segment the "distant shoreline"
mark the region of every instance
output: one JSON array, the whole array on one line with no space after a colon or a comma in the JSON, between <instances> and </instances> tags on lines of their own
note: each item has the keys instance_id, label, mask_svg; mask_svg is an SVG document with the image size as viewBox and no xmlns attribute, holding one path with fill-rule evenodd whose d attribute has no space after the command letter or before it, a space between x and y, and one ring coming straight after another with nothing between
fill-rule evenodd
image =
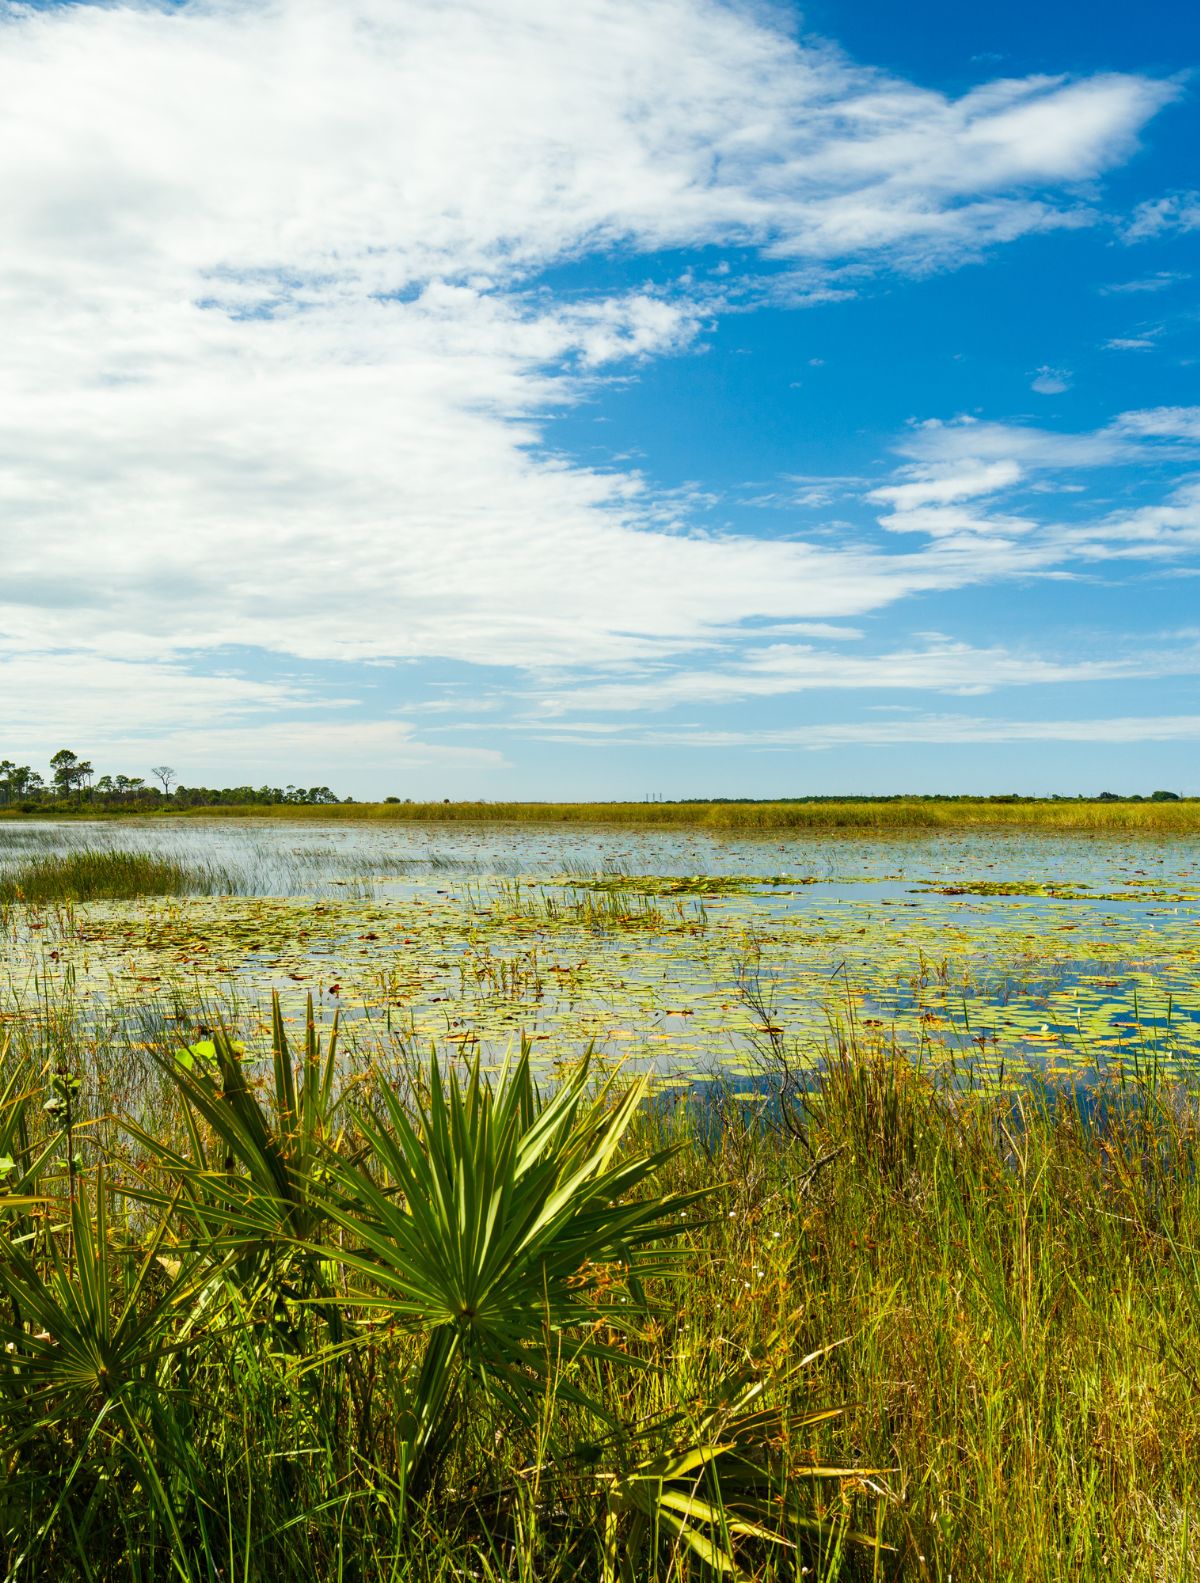
<instances>
[{"instance_id":1,"label":"distant shoreline","mask_svg":"<svg viewBox=\"0 0 1200 1583\"><path fill-rule=\"evenodd\" d=\"M184 809L81 805L76 809L42 807L26 812L17 807L0 809L0 819L154 819L249 818L288 821L372 821L410 823L565 824L603 824L639 828L675 828L734 833L843 832L901 833L979 829L1076 833L1200 834L1200 799L1139 800L898 797L799 801L571 802L413 802L207 805Z\"/></svg>"}]
</instances>

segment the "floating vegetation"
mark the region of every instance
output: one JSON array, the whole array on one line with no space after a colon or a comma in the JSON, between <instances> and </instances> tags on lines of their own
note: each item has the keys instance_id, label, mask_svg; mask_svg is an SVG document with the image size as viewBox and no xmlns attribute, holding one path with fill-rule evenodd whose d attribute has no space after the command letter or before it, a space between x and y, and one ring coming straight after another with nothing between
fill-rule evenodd
<instances>
[{"instance_id":1,"label":"floating vegetation","mask_svg":"<svg viewBox=\"0 0 1200 1583\"><path fill-rule=\"evenodd\" d=\"M508 1002L538 1002L543 998L545 987L539 963L538 948L515 952L507 956L493 952L488 944L481 942L472 946L459 968L461 990L463 994L485 995Z\"/></svg>"},{"instance_id":2,"label":"floating vegetation","mask_svg":"<svg viewBox=\"0 0 1200 1583\"><path fill-rule=\"evenodd\" d=\"M1044 897L1057 900L1074 900L1088 902L1141 902L1156 901L1169 904L1200 902L1200 891L1184 892L1160 889L1141 881L1129 880L1124 883L1131 888L1124 891L1097 891L1084 884L1025 881L987 881L978 880L949 885L925 885L914 887L914 893L928 893L950 896L968 895L1014 897Z\"/></svg>"},{"instance_id":3,"label":"floating vegetation","mask_svg":"<svg viewBox=\"0 0 1200 1583\"><path fill-rule=\"evenodd\" d=\"M837 1020L879 1030L975 1084L1010 1085L1030 1073L1116 1074L1150 1065L1178 1073L1200 1064L1200 905L1191 902L1200 860L1194 845L995 836L916 843L901 858L894 845L692 841L672 832L591 834L583 847L519 830L500 851L493 831L471 831L456 844L446 832L338 831L303 844L238 824L195 828L192 848L145 852L193 869L263 870L277 894L136 896L52 906L9 905L2 954L9 988L0 1015L20 1019L68 988L91 1007L133 999L225 1000L234 991L251 1005L277 989L292 1009L310 992L354 1025L403 1028L408 1038L477 1047L494 1059L524 1030L539 1048L597 1049L660 1073L751 1072L756 1021L738 994L738 967L753 956L803 1066L824 1062ZM17 825L7 871L36 856ZM45 842L86 844L85 830L38 829ZM127 826L130 841L166 843L168 836ZM355 870L372 878L364 889L337 883ZM533 872L523 879L504 872L516 863ZM307 873L310 895L289 894Z\"/></svg>"},{"instance_id":4,"label":"floating vegetation","mask_svg":"<svg viewBox=\"0 0 1200 1583\"><path fill-rule=\"evenodd\" d=\"M574 928L600 932L635 932L654 935L701 931L707 926L707 916L702 905L662 907L654 899L666 893L632 884L581 884L567 879L565 895L548 892L545 885L499 880L486 900L480 893L472 898L475 905L503 924L549 929Z\"/></svg>"},{"instance_id":5,"label":"floating vegetation","mask_svg":"<svg viewBox=\"0 0 1200 1583\"><path fill-rule=\"evenodd\" d=\"M588 876L568 875L560 883L576 888L627 896L640 895L673 897L681 895L712 896L749 894L761 889L789 889L821 883L820 877L784 875L766 876L742 874L678 876L634 874L621 871Z\"/></svg>"}]
</instances>

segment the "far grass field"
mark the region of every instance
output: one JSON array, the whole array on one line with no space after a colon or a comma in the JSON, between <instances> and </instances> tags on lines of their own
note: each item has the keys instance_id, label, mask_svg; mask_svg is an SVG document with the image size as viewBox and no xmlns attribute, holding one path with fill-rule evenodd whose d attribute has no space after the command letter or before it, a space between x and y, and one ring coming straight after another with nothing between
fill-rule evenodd
<instances>
[{"instance_id":1,"label":"far grass field","mask_svg":"<svg viewBox=\"0 0 1200 1583\"><path fill-rule=\"evenodd\" d=\"M391 821L413 823L609 824L634 828L689 828L734 834L910 833L979 829L1081 833L1200 834L1200 799L1140 800L897 797L893 798L795 801L562 802L504 802L476 801L218 805L189 808L123 807L84 802L73 807L60 804L22 813L19 807L0 809L0 818L64 817L247 818L301 821Z\"/></svg>"}]
</instances>

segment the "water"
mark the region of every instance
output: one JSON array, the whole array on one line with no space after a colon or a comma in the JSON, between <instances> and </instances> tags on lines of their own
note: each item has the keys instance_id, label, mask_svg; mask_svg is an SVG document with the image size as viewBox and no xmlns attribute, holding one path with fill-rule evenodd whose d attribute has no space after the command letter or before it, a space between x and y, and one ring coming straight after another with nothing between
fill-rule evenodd
<instances>
[{"instance_id":1,"label":"water","mask_svg":"<svg viewBox=\"0 0 1200 1583\"><path fill-rule=\"evenodd\" d=\"M897 1041L927 1060L966 1062L989 1082L1022 1063L1053 1075L1154 1065L1178 1072L1200 1063L1200 1006L1196 970L1200 925L1200 841L972 832L904 837L735 837L677 830L219 820L0 823L0 871L30 856L106 844L218 866L233 875L235 896L92 904L69 918L11 919L3 955L10 1004L26 1008L34 991L67 987L91 1003L155 996L218 1004L235 985L247 1007L279 988L294 1015L309 991L328 1012L337 1005L364 1036L429 1040L494 1056L524 1030L551 1054L571 1054L587 1043L662 1070L746 1069L759 1047L783 1040L797 1059L813 1059L852 1020L861 1037ZM604 918L584 875L631 875L628 918ZM646 878L775 877L779 883L678 895ZM978 885L1060 889L1061 894L978 894Z\"/></svg>"}]
</instances>

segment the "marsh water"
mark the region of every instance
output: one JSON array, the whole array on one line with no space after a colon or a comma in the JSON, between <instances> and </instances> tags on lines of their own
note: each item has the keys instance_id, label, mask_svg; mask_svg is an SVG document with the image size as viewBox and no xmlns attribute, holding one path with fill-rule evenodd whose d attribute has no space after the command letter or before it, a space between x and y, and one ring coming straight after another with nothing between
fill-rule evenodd
<instances>
[{"instance_id":1,"label":"marsh water","mask_svg":"<svg viewBox=\"0 0 1200 1583\"><path fill-rule=\"evenodd\" d=\"M164 854L205 870L207 894L49 908L11 907L4 915L2 1015L14 1020L49 999L68 998L84 1009L155 1003L228 1010L252 1037L272 988L298 1016L307 996L360 1032L495 1056L524 1032L554 1061L590 1045L669 1074L747 1071L774 1042L800 1061L818 1061L851 1023L861 1039L899 1043L917 1059L952 1064L973 1082L1013 1082L1022 1069L1082 1076L1131 1068L1200 1073L1200 843L1193 839L965 832L932 836L727 838L699 832L534 826L191 819L185 821L0 822L0 874L33 857L104 845Z\"/></svg>"}]
</instances>

